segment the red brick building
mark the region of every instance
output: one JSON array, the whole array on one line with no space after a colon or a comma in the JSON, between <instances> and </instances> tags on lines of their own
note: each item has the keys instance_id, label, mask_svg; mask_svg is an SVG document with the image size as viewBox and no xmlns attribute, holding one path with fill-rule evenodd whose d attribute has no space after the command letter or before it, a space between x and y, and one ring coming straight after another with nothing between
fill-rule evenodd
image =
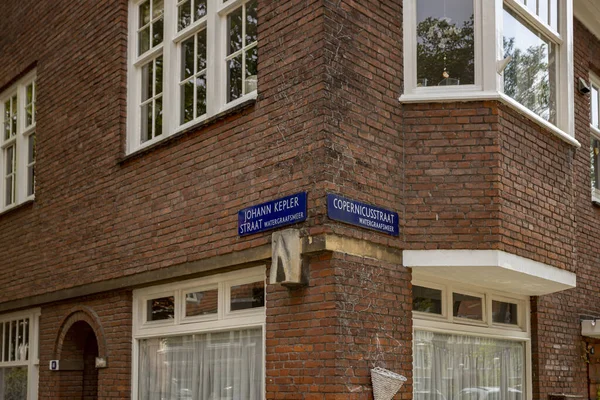
<instances>
[{"instance_id":1,"label":"red brick building","mask_svg":"<svg viewBox=\"0 0 600 400\"><path fill-rule=\"evenodd\" d=\"M236 399L364 400L373 398L370 369L381 366L408 378L395 398L422 400L522 400L572 397L597 399L600 392L600 263L600 6L593 0L394 0L374 1L176 0L19 1L0 1L0 399Z\"/></svg>"}]
</instances>

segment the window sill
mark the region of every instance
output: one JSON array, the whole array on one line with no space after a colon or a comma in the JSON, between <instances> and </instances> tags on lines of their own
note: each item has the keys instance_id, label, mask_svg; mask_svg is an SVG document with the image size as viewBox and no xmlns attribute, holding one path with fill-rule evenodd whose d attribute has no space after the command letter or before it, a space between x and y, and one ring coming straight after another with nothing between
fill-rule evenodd
<instances>
[{"instance_id":1,"label":"window sill","mask_svg":"<svg viewBox=\"0 0 600 400\"><path fill-rule=\"evenodd\" d=\"M513 99L505 94L500 92L488 91L439 91L435 92L411 94L404 94L398 99L402 103L451 102L462 101L460 102L493 100L500 101L534 122L541 127L550 131L561 140L575 147L580 148L581 144L572 136L556 126L542 118Z\"/></svg>"},{"instance_id":2,"label":"window sill","mask_svg":"<svg viewBox=\"0 0 600 400\"><path fill-rule=\"evenodd\" d=\"M23 202L6 208L5 209L0 211L0 216L3 216L15 211L19 210L34 203L34 198L29 198Z\"/></svg>"},{"instance_id":3,"label":"window sill","mask_svg":"<svg viewBox=\"0 0 600 400\"><path fill-rule=\"evenodd\" d=\"M123 164L131 160L153 151L158 148L166 146L186 135L213 124L214 123L229 116L236 114L255 105L257 97L255 95L241 100L244 100L242 101L229 104L217 114L208 118L197 122L183 128L168 136L147 146L138 149L130 153L125 155L118 160L118 164Z\"/></svg>"}]
</instances>

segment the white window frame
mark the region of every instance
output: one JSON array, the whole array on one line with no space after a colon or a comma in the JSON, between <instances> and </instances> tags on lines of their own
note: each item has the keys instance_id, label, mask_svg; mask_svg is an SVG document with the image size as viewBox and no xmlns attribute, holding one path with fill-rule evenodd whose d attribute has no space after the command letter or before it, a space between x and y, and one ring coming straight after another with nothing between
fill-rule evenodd
<instances>
[{"instance_id":1,"label":"white window frame","mask_svg":"<svg viewBox=\"0 0 600 400\"><path fill-rule=\"evenodd\" d=\"M525 389L523 393L525 394L524 400L529 400L533 399L532 388L532 367L531 344L530 309L529 297L485 289L477 286L457 284L442 280L427 280L413 279L412 285L442 290L442 315L413 311L413 332L417 330L424 331L482 337L494 339L515 341L523 343L525 352L524 357L525 364L524 379ZM453 316L453 293L467 294L482 297L484 306L484 320L479 322ZM492 300L517 304L517 325L494 323L492 319Z\"/></svg>"},{"instance_id":2,"label":"white window frame","mask_svg":"<svg viewBox=\"0 0 600 400\"><path fill-rule=\"evenodd\" d=\"M596 99L598 102L598 107L599 126L594 126L593 124L591 111L592 103L593 90L590 91L590 131L591 139L596 139L600 141L600 78L591 72L589 76L591 88L595 88L598 92L598 98ZM596 204L600 205L600 188L592 187L591 194L592 201ZM595 156L600 160L600 154ZM596 171L596 174L600 173L600 171Z\"/></svg>"},{"instance_id":3,"label":"white window frame","mask_svg":"<svg viewBox=\"0 0 600 400\"><path fill-rule=\"evenodd\" d=\"M27 399L32 400L38 398L39 362L39 318L41 314L41 309L32 309L30 310L0 315L0 339L2 336L2 330L5 322L9 322L17 320L29 319L29 348L28 352L29 356L27 361L0 361L0 368L23 367L27 368L28 377L27 388ZM0 344L0 351L4 354L4 342Z\"/></svg>"},{"instance_id":4,"label":"white window frame","mask_svg":"<svg viewBox=\"0 0 600 400\"><path fill-rule=\"evenodd\" d=\"M493 100L498 100L510 106L539 125L548 129L563 140L578 147L579 143L574 136L573 34L573 9L572 0L559 0L559 34L541 21L537 16L532 14L526 6L514 0L474 0L474 40L475 84L469 85L426 87L417 87L417 0L404 0L403 17L404 69L404 91L399 100L406 103ZM557 44L556 89L556 125L539 116L507 95L503 91L503 74L497 70L503 58L503 15L505 6L513 11L532 27Z\"/></svg>"},{"instance_id":5,"label":"white window frame","mask_svg":"<svg viewBox=\"0 0 600 400\"><path fill-rule=\"evenodd\" d=\"M0 94L0 175L1 179L0 190L0 213L11 209L25 202L35 199L35 177L33 184L33 194L28 194L28 167L35 164L35 158L33 163L29 163L28 156L28 142L31 136L36 133L35 103L37 87L36 80L36 72L32 71L26 75ZM16 160L14 170L14 187L13 202L7 206L6 201L6 189L5 184L6 170L5 149L13 145L15 146L15 152L13 156ZM5 140L4 126L5 120L5 102L16 95L17 99L17 125L15 137ZM32 116L33 120L30 125L26 126L26 89L29 84L33 84L33 112Z\"/></svg>"},{"instance_id":6,"label":"white window frame","mask_svg":"<svg viewBox=\"0 0 600 400\"><path fill-rule=\"evenodd\" d=\"M139 347L139 340L157 337L180 336L192 334L228 331L249 328L261 328L263 337L263 360L262 373L265 378L265 345L266 307L254 308L245 310L229 311L231 286L260 282L265 282L265 292L267 283L265 265L242 270L180 282L133 290L133 321L132 334L133 338L132 365L132 399L138 399ZM185 304L186 292L197 290L208 290L218 288L218 311L216 315L193 317L185 317ZM156 321L146 321L147 301L151 299L168 296L175 296L174 319ZM263 378L263 393L265 393L265 382Z\"/></svg>"},{"instance_id":7,"label":"white window frame","mask_svg":"<svg viewBox=\"0 0 600 400\"><path fill-rule=\"evenodd\" d=\"M181 31L177 31L177 1L164 1L164 22L163 43L138 56L137 24L139 15L139 5L146 0L129 0L128 77L127 138L126 153L130 154L143 149L210 118L220 114L242 103L257 98L257 89L227 103L227 75L226 71L227 43L227 16L233 11L249 2L251 0L207 0L207 14L202 18L195 21ZM180 125L180 85L181 43L202 29L206 29L207 39L207 63L206 74L207 90L206 114L184 124ZM143 143L140 136L141 124L140 98L141 94L141 66L162 52L163 59L163 134Z\"/></svg>"}]
</instances>

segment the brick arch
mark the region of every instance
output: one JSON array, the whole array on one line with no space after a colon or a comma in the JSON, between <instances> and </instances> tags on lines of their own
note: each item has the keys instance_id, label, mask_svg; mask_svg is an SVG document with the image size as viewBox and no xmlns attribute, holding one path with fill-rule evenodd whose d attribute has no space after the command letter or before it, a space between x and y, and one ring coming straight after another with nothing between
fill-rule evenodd
<instances>
[{"instance_id":1,"label":"brick arch","mask_svg":"<svg viewBox=\"0 0 600 400\"><path fill-rule=\"evenodd\" d=\"M86 322L91 327L95 334L98 346L98 357L104 358L106 359L108 355L104 330L98 316L94 310L86 306L77 306L72 308L64 319L62 320L54 346L53 355L53 359L60 359L66 335L74 324L81 321Z\"/></svg>"}]
</instances>

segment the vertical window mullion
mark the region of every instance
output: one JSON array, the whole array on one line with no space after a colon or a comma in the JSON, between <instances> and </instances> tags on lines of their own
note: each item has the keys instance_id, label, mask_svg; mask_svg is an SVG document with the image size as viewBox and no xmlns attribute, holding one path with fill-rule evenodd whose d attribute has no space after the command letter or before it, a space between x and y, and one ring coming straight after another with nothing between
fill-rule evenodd
<instances>
[{"instance_id":1,"label":"vertical window mullion","mask_svg":"<svg viewBox=\"0 0 600 400\"><path fill-rule=\"evenodd\" d=\"M221 57L224 41L223 34L219 35L219 29L222 25L220 17L216 12L218 5L218 0L208 0L207 7L208 11L206 28L207 56L206 78L207 82L207 98L212 100L207 102L207 109L206 111L208 115L213 115L217 113L220 106L223 102L224 84L224 79L221 78Z\"/></svg>"},{"instance_id":2,"label":"vertical window mullion","mask_svg":"<svg viewBox=\"0 0 600 400\"><path fill-rule=\"evenodd\" d=\"M194 59L192 75L193 89L193 110L192 114L194 119L198 118L197 111L197 92L196 83L197 76L196 76L198 69L198 54L197 50L198 46L198 33L194 33L194 44L193 51ZM194 12L193 3L192 1L192 13Z\"/></svg>"},{"instance_id":3,"label":"vertical window mullion","mask_svg":"<svg viewBox=\"0 0 600 400\"><path fill-rule=\"evenodd\" d=\"M242 5L242 48L241 46L242 54L241 52L242 64L241 68L242 70L242 96L246 95L246 44L247 46L246 39L246 20L247 22L246 13L246 5L244 2Z\"/></svg>"}]
</instances>

